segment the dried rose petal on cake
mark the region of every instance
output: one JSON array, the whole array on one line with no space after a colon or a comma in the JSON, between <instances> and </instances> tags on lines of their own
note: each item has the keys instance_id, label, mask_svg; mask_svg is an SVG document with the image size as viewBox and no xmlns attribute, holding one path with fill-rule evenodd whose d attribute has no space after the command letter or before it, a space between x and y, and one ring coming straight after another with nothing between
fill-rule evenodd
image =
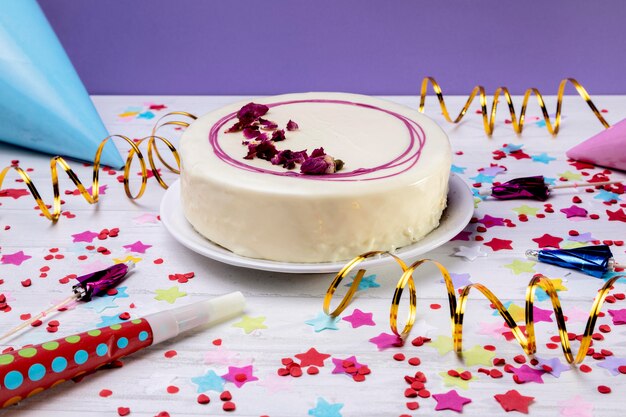
<instances>
[{"instance_id":1,"label":"dried rose petal on cake","mask_svg":"<svg viewBox=\"0 0 626 417\"><path fill-rule=\"evenodd\" d=\"M288 131L292 131L297 130L299 129L299 125L295 122L291 120L289 120L286 127Z\"/></svg>"},{"instance_id":2,"label":"dried rose petal on cake","mask_svg":"<svg viewBox=\"0 0 626 417\"><path fill-rule=\"evenodd\" d=\"M273 157L271 161L273 165L281 165L285 168L290 169L295 169L296 164L300 164L304 162L308 157L306 150L300 151L283 150Z\"/></svg>"},{"instance_id":3,"label":"dried rose petal on cake","mask_svg":"<svg viewBox=\"0 0 626 417\"><path fill-rule=\"evenodd\" d=\"M260 134L260 132L258 126L251 126L243 129L243 133L245 138L248 139L252 139L257 138Z\"/></svg>"},{"instance_id":4,"label":"dried rose petal on cake","mask_svg":"<svg viewBox=\"0 0 626 417\"><path fill-rule=\"evenodd\" d=\"M236 122L236 123L225 131L225 133L232 133L241 131L244 127L242 123L240 122Z\"/></svg>"},{"instance_id":5,"label":"dried rose petal on cake","mask_svg":"<svg viewBox=\"0 0 626 417\"><path fill-rule=\"evenodd\" d=\"M323 147L319 147L321 148L314 149L310 157L312 158L319 157L327 155L326 154Z\"/></svg>"},{"instance_id":6,"label":"dried rose petal on cake","mask_svg":"<svg viewBox=\"0 0 626 417\"><path fill-rule=\"evenodd\" d=\"M274 122L266 119L260 118L259 117L258 121L262 129L267 130L274 130L278 128L278 127L277 123Z\"/></svg>"},{"instance_id":7,"label":"dried rose petal on cake","mask_svg":"<svg viewBox=\"0 0 626 417\"><path fill-rule=\"evenodd\" d=\"M332 156L328 155L323 155L325 156L310 157L302 164L300 169L301 173L309 175L316 175L331 174L337 172L337 161L341 162L341 166L343 166L343 162L339 160L336 161Z\"/></svg>"},{"instance_id":8,"label":"dried rose petal on cake","mask_svg":"<svg viewBox=\"0 0 626 417\"><path fill-rule=\"evenodd\" d=\"M274 131L272 136L271 139L272 140L276 142L285 140L286 139L284 130L280 129L282 130L278 130Z\"/></svg>"},{"instance_id":9,"label":"dried rose petal on cake","mask_svg":"<svg viewBox=\"0 0 626 417\"><path fill-rule=\"evenodd\" d=\"M278 152L274 145L270 140L264 140L259 142L253 142L248 145L248 154L243 158L250 160L255 157L269 161L275 156Z\"/></svg>"},{"instance_id":10,"label":"dried rose petal on cake","mask_svg":"<svg viewBox=\"0 0 626 417\"><path fill-rule=\"evenodd\" d=\"M244 106L238 111L237 116L240 121L245 124L250 124L258 119L269 111L269 107L261 104L250 102Z\"/></svg>"}]
</instances>

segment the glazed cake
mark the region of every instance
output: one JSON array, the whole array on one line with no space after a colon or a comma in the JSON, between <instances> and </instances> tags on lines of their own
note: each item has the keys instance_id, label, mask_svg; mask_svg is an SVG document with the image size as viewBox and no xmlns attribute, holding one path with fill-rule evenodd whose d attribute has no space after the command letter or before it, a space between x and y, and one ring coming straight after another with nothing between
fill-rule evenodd
<instances>
[{"instance_id":1,"label":"glazed cake","mask_svg":"<svg viewBox=\"0 0 626 417\"><path fill-rule=\"evenodd\" d=\"M372 97L339 93L303 93L260 98L227 106L197 119L185 132L181 140L181 199L185 216L198 233L241 256L285 262L328 262L346 260L369 250L394 250L420 240L438 225L445 206L451 162L451 151L447 136L433 121L413 109Z\"/></svg>"}]
</instances>

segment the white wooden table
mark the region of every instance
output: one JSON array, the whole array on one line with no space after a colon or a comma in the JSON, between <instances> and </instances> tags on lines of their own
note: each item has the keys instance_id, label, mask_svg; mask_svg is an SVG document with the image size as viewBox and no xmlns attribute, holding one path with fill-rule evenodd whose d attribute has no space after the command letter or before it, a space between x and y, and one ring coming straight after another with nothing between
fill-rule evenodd
<instances>
[{"instance_id":1,"label":"white wooden table","mask_svg":"<svg viewBox=\"0 0 626 417\"><path fill-rule=\"evenodd\" d=\"M532 416L621 416L626 375L613 376L599 361L588 357L589 374L573 368L557 377L544 373L542 383L515 384L510 373L497 380L477 371L480 367L494 369L494 365L466 365L452 353L441 355L429 344L381 350L367 340L389 330L388 310L398 274L394 264L368 271L372 285L363 291L342 316L350 315L356 308L373 315L374 326L351 327L349 321L339 320L336 330L317 331L305 323L321 313L323 296L333 275L289 275L236 268L204 258L182 247L168 234L157 218L159 203L164 191L152 180L144 197L135 203L127 199L115 175L100 174L106 191L97 207L86 204L80 196L64 195L65 207L75 218L63 217L55 226L38 215L32 197L0 197L0 257L21 251L31 257L19 265L0 262L0 292L6 295L12 311L0 313L0 331L20 323L20 315L37 313L70 293L70 285L58 281L68 274L81 274L129 256L140 258L136 272L122 285L128 297L111 298L55 315L60 324L57 334L47 333L45 324L6 342L8 347L36 343L92 328L127 311L134 317L236 290L243 291L248 301L246 312L258 329L236 327L241 318L179 337L126 358L123 368L96 372L79 383L69 382L0 412L8 416L114 416L120 407L128 407L132 416L153 416L165 411L170 415L307 416L455 415L454 411L435 412L435 398L405 398L405 377L421 370L428 379L426 387L433 395L455 390L472 401L462 409L465 415L506 415L493 396L514 389L535 399L528 408ZM533 201L486 201L477 205L475 218L489 216L511 220L517 227L495 226L480 229L481 223L468 224L469 241L454 240L426 255L445 264L459 285L468 282L484 282L502 299L523 307L526 284L535 272L561 279L566 290L560 292L570 331L581 334L591 301L604 281L559 268L525 263L524 250L539 246L533 240L547 233L561 239L561 246L572 245L570 230L591 234L596 240L626 241L626 222L608 221L607 211L623 209L626 197L609 207L594 195L580 191L581 207L600 216L599 220L568 218L560 210L571 206L575 191L560 191L549 198L555 213L545 213L544 203ZM496 182L540 173L550 178L603 172L602 168L578 170L566 162L565 150L603 128L578 96L565 98L562 131L555 139L532 117L541 114L532 103L523 135L517 137L501 112L492 139L485 136L476 103L460 126L444 123L432 96L425 112L440 123L453 141L455 170L471 184L480 169L497 162L508 169L495 177ZM93 97L109 131L139 138L147 135L156 119L147 119L150 104L164 105L168 108L150 111L157 116L174 109L201 114L242 98L237 97L115 97ZM485 355L484 345L495 346L495 355L520 368L513 358L523 353L516 341L507 342L500 332L501 319L493 314L487 302L477 293L471 297L466 315L465 348ZM410 336L451 337L445 289L434 268L421 268L415 275L418 291L418 322ZM299 378L277 376L282 360L313 348L334 358L354 357L373 371L360 383L345 375L332 374L333 364L329 357L316 375L305 374ZM35 169L31 174L47 202L51 200L49 157L0 144L0 168L17 159L22 167ZM236 411L222 411L220 378L191 379L208 375L225 375L229 367L250 365L257 380L238 387L227 381L223 387L232 393ZM626 358L626 327L613 325L608 314L598 322L613 328L596 347L610 350L616 358ZM72 234L118 227L120 236L92 243L108 248L110 256L86 249L88 242L73 242ZM599 96L593 98L611 124L626 116L626 96ZM557 333L555 322L537 324L539 357L563 359L560 350L545 347ZM516 159L510 155L496 162L491 153L506 144L523 145L522 151L535 159ZM440 376L451 369L469 370L475 378L466 388L444 384L459 381ZM171 304L155 299L156 290L174 287L187 294ZM455 255L461 245L486 255L473 261ZM169 280L168 274L194 272L196 276L185 283ZM488 244L494 238L512 241L509 249L493 250ZM128 252L124 246L140 241L151 246L142 253ZM81 178L89 183L90 168L73 163ZM389 97L395 101L416 107L417 97ZM611 247L617 259L626 260L625 245ZM211 404L197 404L196 397L205 388ZM450 108L459 109L465 98L449 97ZM74 190L74 186L63 176L61 190ZM23 188L12 178L6 182L4 188ZM530 213L526 222L520 221L516 209ZM597 392L599 384L612 388L610 395ZM626 309L624 300L603 309ZM419 410L408 410L406 402L419 401ZM421 365L413 366L407 362L410 357L420 357ZM399 351L407 357L403 362L392 358ZM624 173L612 173L610 179L625 179ZM615 292L626 292L624 284L617 284ZM554 98L547 97L550 110L554 110ZM176 175L164 173L167 181L174 181ZM549 300L537 304L549 310ZM168 393L168 387L178 387L178 393ZM28 278L33 284L27 287L20 283ZM47 260L50 253L64 258Z\"/></svg>"}]
</instances>

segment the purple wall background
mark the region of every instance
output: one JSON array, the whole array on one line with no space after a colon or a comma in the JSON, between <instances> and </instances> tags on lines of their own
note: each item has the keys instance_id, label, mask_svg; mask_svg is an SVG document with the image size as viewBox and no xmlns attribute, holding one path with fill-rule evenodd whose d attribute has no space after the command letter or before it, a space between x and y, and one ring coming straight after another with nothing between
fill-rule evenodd
<instances>
[{"instance_id":1,"label":"purple wall background","mask_svg":"<svg viewBox=\"0 0 626 417\"><path fill-rule=\"evenodd\" d=\"M267 94L313 90L346 91L370 94L417 94L422 76L433 75L447 94L467 94L476 83L482 83L491 91L500 85L507 85L517 94L534 85L547 94L555 94L558 83L564 77L575 77L593 94L626 94L626 54L622 45L626 34L626 5L623 0L515 2L496 0L464 1L372 0L256 0L133 0L38 0L91 94Z\"/></svg>"}]
</instances>

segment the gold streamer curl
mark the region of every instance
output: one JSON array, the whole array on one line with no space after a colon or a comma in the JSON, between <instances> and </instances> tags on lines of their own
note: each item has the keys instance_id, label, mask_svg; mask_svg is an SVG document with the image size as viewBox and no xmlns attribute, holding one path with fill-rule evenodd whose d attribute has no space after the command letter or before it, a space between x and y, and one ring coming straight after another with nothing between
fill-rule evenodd
<instances>
[{"instance_id":1,"label":"gold streamer curl","mask_svg":"<svg viewBox=\"0 0 626 417\"><path fill-rule=\"evenodd\" d=\"M168 139L157 135L157 131L161 128L168 125L179 126L185 128L189 126L189 122L178 120L162 121L168 117L177 116L195 120L196 116L190 113L178 111L174 111L166 114L157 120L150 135L135 142L126 136L122 135L110 135L102 140L96 152L93 163L93 170L91 194L86 188L64 158L60 156L53 157L50 162L51 179L53 192L53 201L52 210L45 204L37 188L26 171L18 166L9 166L0 171L0 191L5 178L9 171L15 170L23 180L44 216L53 222L58 221L62 212L59 182L58 165L62 168L70 179L76 186L84 199L90 204L96 204L99 200L99 172L101 155L107 142L116 138L124 140L131 148L128 153L124 167L123 178L124 190L129 199L139 199L144 193L147 185L148 173L144 156L139 147L147 141L147 156L149 167L153 176L162 188L169 188L159 172L154 156L170 171L176 174L180 174L180 160L178 152L174 146ZM132 193L130 187L130 173L132 162L137 157L141 170L141 184L136 194ZM160 152L157 145L158 141L164 144L173 156L176 164L175 168L166 162Z\"/></svg>"},{"instance_id":2,"label":"gold streamer curl","mask_svg":"<svg viewBox=\"0 0 626 417\"><path fill-rule=\"evenodd\" d=\"M456 124L462 120L474 99L478 94L480 103L484 129L488 137L493 134L497 108L500 96L504 96L507 103L513 128L517 134L522 134L527 106L532 93L536 96L538 104L542 112L546 127L550 134L557 135L560 129L561 121L562 102L567 84L572 84L578 93L585 101L598 120L599 120L605 128L611 127L598 110L585 88L575 78L566 78L560 82L557 94L557 100L554 125L551 120L542 95L537 88L528 88L524 95L518 121L510 92L507 87L503 86L497 88L493 96L491 111L487 111L487 97L484 86L476 85L472 90L463 108L455 119L451 118L443 96L442 89L433 77L427 76L423 80L421 85L419 111L423 113L429 84L430 84L439 102L441 110L446 121Z\"/></svg>"},{"instance_id":3,"label":"gold streamer curl","mask_svg":"<svg viewBox=\"0 0 626 417\"><path fill-rule=\"evenodd\" d=\"M327 291L323 304L323 312L336 318L350 303L366 270L359 269L350 287L337 308L330 313L330 303L337 287L341 281L351 270L368 257L384 254L390 255L401 267L403 272L396 286L390 307L390 326L393 333L404 340L407 338L415 321L417 312L417 298L413 275L416 269L426 263L434 263L444 280L448 299L454 350L458 355L462 354L463 340L463 320L470 291L475 288L493 305L509 327L513 335L527 355L532 357L537 351L533 312L534 299L537 288L543 289L550 298L556 321L563 353L569 364L580 364L585 359L591 344L598 315L606 297L616 281L625 276L616 276L608 279L600 289L594 299L576 357L572 352L564 316L556 289L548 277L540 274L535 275L528 284L526 292L525 315L525 333L518 325L499 299L483 284L473 283L459 289L458 299L448 270L439 262L429 259L421 259L408 266L396 256L388 252L372 251L358 256L346 264L335 277ZM397 329L397 314L403 291L409 285L409 312L405 326L401 333Z\"/></svg>"}]
</instances>

